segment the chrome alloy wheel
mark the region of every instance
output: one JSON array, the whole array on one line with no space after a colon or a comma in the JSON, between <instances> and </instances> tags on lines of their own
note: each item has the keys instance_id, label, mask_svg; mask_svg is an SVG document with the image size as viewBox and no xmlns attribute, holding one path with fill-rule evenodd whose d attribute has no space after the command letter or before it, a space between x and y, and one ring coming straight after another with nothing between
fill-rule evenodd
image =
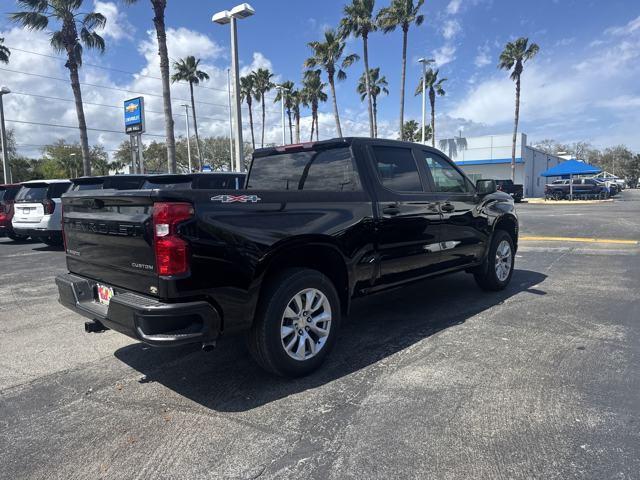
<instances>
[{"instance_id":1,"label":"chrome alloy wheel","mask_svg":"<svg viewBox=\"0 0 640 480\"><path fill-rule=\"evenodd\" d=\"M495 265L495 270L497 278L500 282L504 282L508 277L510 273L512 266L512 253L510 245L507 240L502 240L498 246L496 250Z\"/></svg>"},{"instance_id":2,"label":"chrome alloy wheel","mask_svg":"<svg viewBox=\"0 0 640 480\"><path fill-rule=\"evenodd\" d=\"M307 360L317 355L324 346L330 332L332 315L330 302L320 290L312 288L299 291L288 303L281 320L281 343L288 355L292 358L299 361Z\"/></svg>"}]
</instances>

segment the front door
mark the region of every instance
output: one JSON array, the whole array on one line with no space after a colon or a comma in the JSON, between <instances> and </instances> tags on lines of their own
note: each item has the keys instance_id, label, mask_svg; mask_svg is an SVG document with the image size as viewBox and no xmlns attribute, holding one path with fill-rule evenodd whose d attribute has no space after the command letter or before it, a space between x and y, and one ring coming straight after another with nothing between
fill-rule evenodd
<instances>
[{"instance_id":1,"label":"front door","mask_svg":"<svg viewBox=\"0 0 640 480\"><path fill-rule=\"evenodd\" d=\"M434 151L423 149L419 150L420 159L426 167L433 189L436 193L442 215L442 226L440 230L441 259L439 267L443 270L476 263L482 259L488 241L486 219L484 215L479 215L476 209L478 203L474 187L468 179L455 167L453 163Z\"/></svg>"},{"instance_id":2,"label":"front door","mask_svg":"<svg viewBox=\"0 0 640 480\"><path fill-rule=\"evenodd\" d=\"M379 275L376 283L381 286L390 286L428 275L437 269L439 246L439 232L441 220L437 199L427 189L428 182L418 165L412 148L387 145L370 146L368 154L373 172L378 209L378 218L376 226L376 235L379 263Z\"/></svg>"}]
</instances>

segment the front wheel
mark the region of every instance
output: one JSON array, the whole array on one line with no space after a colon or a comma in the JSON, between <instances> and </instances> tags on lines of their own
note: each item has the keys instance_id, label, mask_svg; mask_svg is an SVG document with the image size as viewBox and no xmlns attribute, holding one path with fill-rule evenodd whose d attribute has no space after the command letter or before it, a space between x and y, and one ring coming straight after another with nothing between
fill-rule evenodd
<instances>
[{"instance_id":1,"label":"front wheel","mask_svg":"<svg viewBox=\"0 0 640 480\"><path fill-rule=\"evenodd\" d=\"M320 366L334 345L340 323L341 311L339 297L333 284L326 276L316 270L297 268L292 268L284 271L270 280L260 301L255 321L249 334L248 344L250 352L259 365L266 370L281 376L296 377L309 374Z\"/></svg>"},{"instance_id":2,"label":"front wheel","mask_svg":"<svg viewBox=\"0 0 640 480\"><path fill-rule=\"evenodd\" d=\"M495 230L488 253L484 263L478 272L474 273L474 277L477 283L483 290L492 291L497 291L502 290L509 284L514 268L514 257L515 257L513 240L507 232L502 230Z\"/></svg>"}]
</instances>

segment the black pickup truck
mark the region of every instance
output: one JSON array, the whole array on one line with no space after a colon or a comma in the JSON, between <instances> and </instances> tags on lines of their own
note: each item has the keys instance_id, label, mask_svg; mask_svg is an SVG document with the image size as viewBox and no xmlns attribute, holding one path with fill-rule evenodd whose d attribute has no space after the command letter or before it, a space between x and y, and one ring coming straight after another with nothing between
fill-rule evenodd
<instances>
[{"instance_id":1,"label":"black pickup truck","mask_svg":"<svg viewBox=\"0 0 640 480\"><path fill-rule=\"evenodd\" d=\"M508 194L518 203L522 201L523 197L523 184L515 184L512 180L508 179L509 180L496 180L497 190L502 191Z\"/></svg>"},{"instance_id":2,"label":"black pickup truck","mask_svg":"<svg viewBox=\"0 0 640 480\"><path fill-rule=\"evenodd\" d=\"M286 376L305 375L319 366L335 343L341 318L348 313L352 299L436 275L463 270L473 274L483 290L502 290L511 279L518 237L518 223L511 196L497 191L494 180L479 180L475 186L442 152L419 144L388 140L349 138L256 150L244 190L153 189L130 191L79 191L66 194L63 199L65 249L69 273L56 277L61 304L92 320L86 324L87 331L110 328L154 346L200 343L208 351L220 336L248 331L248 347L259 364L269 371Z\"/></svg>"}]
</instances>

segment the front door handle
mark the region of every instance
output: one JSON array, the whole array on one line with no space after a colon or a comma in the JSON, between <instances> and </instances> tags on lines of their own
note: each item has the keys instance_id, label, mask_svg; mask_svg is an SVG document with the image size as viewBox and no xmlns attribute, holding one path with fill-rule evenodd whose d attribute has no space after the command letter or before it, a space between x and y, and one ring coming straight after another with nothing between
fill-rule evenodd
<instances>
[{"instance_id":1,"label":"front door handle","mask_svg":"<svg viewBox=\"0 0 640 480\"><path fill-rule=\"evenodd\" d=\"M391 204L386 206L385 206L382 211L384 214L389 215L396 215L400 213L400 209L397 204Z\"/></svg>"},{"instance_id":2,"label":"front door handle","mask_svg":"<svg viewBox=\"0 0 640 480\"><path fill-rule=\"evenodd\" d=\"M449 203L445 203L441 205L441 210L444 212L449 213L455 211L455 207L453 204Z\"/></svg>"}]
</instances>

